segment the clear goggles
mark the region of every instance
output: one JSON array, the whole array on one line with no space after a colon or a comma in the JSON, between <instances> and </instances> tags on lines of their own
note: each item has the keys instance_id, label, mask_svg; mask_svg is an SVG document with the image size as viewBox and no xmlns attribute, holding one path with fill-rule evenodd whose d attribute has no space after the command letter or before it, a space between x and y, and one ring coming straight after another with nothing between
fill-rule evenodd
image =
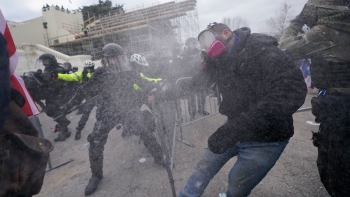
<instances>
[{"instance_id":1,"label":"clear goggles","mask_svg":"<svg viewBox=\"0 0 350 197\"><path fill-rule=\"evenodd\" d=\"M104 64L108 67L111 72L121 72L130 71L131 69L130 65L129 64L128 58L127 58L126 54L122 54L124 55L110 56L104 56L103 59Z\"/></svg>"},{"instance_id":2,"label":"clear goggles","mask_svg":"<svg viewBox=\"0 0 350 197\"><path fill-rule=\"evenodd\" d=\"M218 39L218 38L217 34L210 29L206 29L199 33L198 38L199 43L201 51L205 51L207 52L214 42L214 41Z\"/></svg>"}]
</instances>

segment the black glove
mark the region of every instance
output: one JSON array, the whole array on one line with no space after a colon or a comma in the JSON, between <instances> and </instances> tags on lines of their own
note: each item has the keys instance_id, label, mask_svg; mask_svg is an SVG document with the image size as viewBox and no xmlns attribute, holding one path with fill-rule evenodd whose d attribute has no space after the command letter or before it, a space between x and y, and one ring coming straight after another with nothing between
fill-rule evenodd
<instances>
[{"instance_id":1,"label":"black glove","mask_svg":"<svg viewBox=\"0 0 350 197\"><path fill-rule=\"evenodd\" d=\"M248 116L244 114L243 113L240 117L230 120L225 124L218 128L216 132L215 132L209 137L208 142L208 146L211 151L216 154L220 154L225 152L228 149L234 146L235 146L238 141L246 141L251 140L254 132L254 128L255 128L254 124Z\"/></svg>"}]
</instances>

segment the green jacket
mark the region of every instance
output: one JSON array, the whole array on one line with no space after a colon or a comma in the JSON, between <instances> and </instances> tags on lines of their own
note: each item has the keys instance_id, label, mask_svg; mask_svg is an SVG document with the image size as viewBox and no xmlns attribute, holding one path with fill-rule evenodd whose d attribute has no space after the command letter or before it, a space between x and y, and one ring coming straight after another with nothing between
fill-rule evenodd
<instances>
[{"instance_id":1,"label":"green jacket","mask_svg":"<svg viewBox=\"0 0 350 197\"><path fill-rule=\"evenodd\" d=\"M83 73L80 71L75 72L70 74L58 74L58 79L65 81L73 82L77 82L82 83L83 77ZM91 73L87 73L87 77L89 78L91 77Z\"/></svg>"}]
</instances>

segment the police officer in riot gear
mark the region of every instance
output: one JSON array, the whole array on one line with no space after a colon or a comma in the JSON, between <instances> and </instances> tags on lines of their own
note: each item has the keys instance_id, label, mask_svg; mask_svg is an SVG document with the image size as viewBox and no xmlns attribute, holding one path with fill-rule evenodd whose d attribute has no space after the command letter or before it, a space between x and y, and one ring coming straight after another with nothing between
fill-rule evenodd
<instances>
[{"instance_id":1,"label":"police officer in riot gear","mask_svg":"<svg viewBox=\"0 0 350 197\"><path fill-rule=\"evenodd\" d=\"M87 84L85 90L92 98L98 94L99 98L97 102L96 121L92 133L89 134L87 139L90 143L89 151L90 165L92 175L85 190L85 195L87 196L92 194L96 189L98 184L103 177L103 152L105 143L106 143L109 131L118 124L124 124L126 119L127 121L133 120L135 122L127 125L133 126L130 130L141 133L144 128L140 127L143 121L137 113L140 113L140 105L143 101L143 92L148 92L154 88L153 83L144 83L144 79L140 77L138 72L132 70L130 66L124 49L119 44L111 43L105 46L102 51L103 55L102 63L103 67L96 69ZM156 142L154 138L149 138L150 140L144 143L155 159L157 161L162 159L162 153L159 146ZM142 92L133 90L134 84L138 85ZM124 117L138 117L132 119ZM137 105L139 110L135 110ZM159 148L155 150L154 148Z\"/></svg>"},{"instance_id":2,"label":"police officer in riot gear","mask_svg":"<svg viewBox=\"0 0 350 197\"><path fill-rule=\"evenodd\" d=\"M62 65L62 66L64 69L66 73L73 73L73 71L72 66L70 62L64 62Z\"/></svg>"},{"instance_id":3,"label":"police officer in riot gear","mask_svg":"<svg viewBox=\"0 0 350 197\"><path fill-rule=\"evenodd\" d=\"M53 55L49 54L42 54L37 61L37 65L44 65L45 69L44 70L42 80L43 78L43 86L42 86L46 103L46 114L50 117L55 118L61 115L64 112L61 108L64 104L68 102L70 93L67 89L67 82L60 81L57 77L59 73L65 73L64 68L59 65L56 59ZM59 133L57 138L54 139L54 141L63 141L70 136L70 132L68 130L68 126L70 122L64 115L56 120Z\"/></svg>"},{"instance_id":4,"label":"police officer in riot gear","mask_svg":"<svg viewBox=\"0 0 350 197\"><path fill-rule=\"evenodd\" d=\"M287 52L293 59L297 60L305 58L311 58L311 70L312 85L320 90L319 95L311 99L312 111L320 125L319 132L313 134L313 143L318 149L318 154L317 165L321 180L328 192L332 197L339 196L348 196L350 192L350 109L350 11L350 0L308 0L300 14L296 18L292 20L279 42L279 47ZM304 34L297 34L302 32L302 28L305 23L311 29Z\"/></svg>"}]
</instances>

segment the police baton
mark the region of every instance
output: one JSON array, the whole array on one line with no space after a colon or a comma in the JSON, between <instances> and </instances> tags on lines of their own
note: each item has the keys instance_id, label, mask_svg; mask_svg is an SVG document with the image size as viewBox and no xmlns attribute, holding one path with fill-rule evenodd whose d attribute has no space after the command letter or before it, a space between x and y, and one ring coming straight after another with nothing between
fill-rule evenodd
<instances>
[{"instance_id":1,"label":"police baton","mask_svg":"<svg viewBox=\"0 0 350 197\"><path fill-rule=\"evenodd\" d=\"M79 104L80 105L75 106L71 109L67 111L65 111L60 115L54 118L53 120L55 121L60 118L67 115L68 114L76 110L82 106L86 104L85 103L86 103L100 96L98 95L88 100L84 103Z\"/></svg>"}]
</instances>

